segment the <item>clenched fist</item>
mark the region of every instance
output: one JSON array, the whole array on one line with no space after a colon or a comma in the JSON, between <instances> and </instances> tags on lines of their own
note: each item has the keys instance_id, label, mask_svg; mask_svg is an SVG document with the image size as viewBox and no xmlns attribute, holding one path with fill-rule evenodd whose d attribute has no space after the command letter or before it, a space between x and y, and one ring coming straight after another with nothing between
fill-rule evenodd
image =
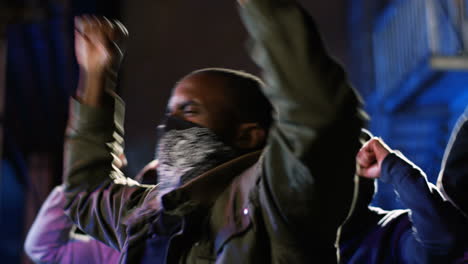
<instances>
[{"instance_id":1,"label":"clenched fist","mask_svg":"<svg viewBox=\"0 0 468 264\"><path fill-rule=\"evenodd\" d=\"M362 177L374 179L380 177L381 171L381 166L383 161L388 154L392 152L392 149L385 144L381 139L377 138L373 138L366 143L361 149L358 153L356 158L358 166L358 175Z\"/></svg>"},{"instance_id":2,"label":"clenched fist","mask_svg":"<svg viewBox=\"0 0 468 264\"><path fill-rule=\"evenodd\" d=\"M76 56L80 69L80 74L79 87L77 93L78 98L85 104L96 107L101 106L104 100L104 93L106 80L113 78L115 74L123 56L122 44L129 34L126 28L118 21L111 21L103 17L99 18L94 16L82 16L75 18L75 50Z\"/></svg>"},{"instance_id":3,"label":"clenched fist","mask_svg":"<svg viewBox=\"0 0 468 264\"><path fill-rule=\"evenodd\" d=\"M120 22L116 21L112 22L104 17L100 18L92 16L75 17L75 51L77 60L81 70L83 70L89 73L98 73L103 71L112 64L115 60L119 60L123 57L123 52L120 45L128 35L128 31L126 29Z\"/></svg>"}]
</instances>

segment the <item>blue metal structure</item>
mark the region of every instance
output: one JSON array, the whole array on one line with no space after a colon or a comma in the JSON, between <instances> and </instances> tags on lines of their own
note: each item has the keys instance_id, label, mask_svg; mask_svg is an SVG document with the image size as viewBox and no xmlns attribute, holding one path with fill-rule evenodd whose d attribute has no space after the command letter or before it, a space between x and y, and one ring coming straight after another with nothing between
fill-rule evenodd
<instances>
[{"instance_id":1,"label":"blue metal structure","mask_svg":"<svg viewBox=\"0 0 468 264\"><path fill-rule=\"evenodd\" d=\"M381 9L367 15L367 23L372 23L372 29L368 32L357 32L358 27L350 29L353 34L367 38L367 45L373 47L368 54L373 63L372 75L368 77L374 82L374 86L363 87L368 111L371 117L370 128L375 135L380 136L394 148L399 149L426 172L429 179L434 183L437 177L444 149L455 121L468 104L468 72L436 69L431 68L431 59L435 53L439 54L457 56L463 48L458 29L452 21L450 1L430 0L398 0L387 4ZM401 207L390 186L379 184L379 192L375 200L376 205L389 209ZM360 47L352 46L355 52L361 52ZM433 43L436 39L439 44L435 50ZM361 64L356 59L353 64Z\"/></svg>"}]
</instances>

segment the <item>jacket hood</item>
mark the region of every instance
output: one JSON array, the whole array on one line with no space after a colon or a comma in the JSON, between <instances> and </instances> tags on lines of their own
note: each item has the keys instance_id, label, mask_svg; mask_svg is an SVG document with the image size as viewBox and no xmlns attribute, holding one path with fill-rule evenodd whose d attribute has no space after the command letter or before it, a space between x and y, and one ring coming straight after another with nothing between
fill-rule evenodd
<instances>
[{"instance_id":1,"label":"jacket hood","mask_svg":"<svg viewBox=\"0 0 468 264\"><path fill-rule=\"evenodd\" d=\"M465 113L459 120L456 125L451 137L445 153L437 183L437 185L447 200L449 200L455 206L460 209L465 216L468 217L468 192L467 194L468 186L468 111L465 111Z\"/></svg>"}]
</instances>

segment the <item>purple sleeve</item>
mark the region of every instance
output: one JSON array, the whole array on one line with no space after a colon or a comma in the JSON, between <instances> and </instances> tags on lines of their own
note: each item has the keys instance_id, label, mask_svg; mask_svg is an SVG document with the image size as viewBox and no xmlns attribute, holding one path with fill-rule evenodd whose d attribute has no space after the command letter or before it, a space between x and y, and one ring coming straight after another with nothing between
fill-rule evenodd
<instances>
[{"instance_id":1,"label":"purple sleeve","mask_svg":"<svg viewBox=\"0 0 468 264\"><path fill-rule=\"evenodd\" d=\"M35 263L116 263L120 255L119 252L97 241L86 235L77 235L73 233L74 225L69 218L64 212L63 208L66 202L62 187L58 185L50 194L44 203L28 233L24 247L27 254Z\"/></svg>"}]
</instances>

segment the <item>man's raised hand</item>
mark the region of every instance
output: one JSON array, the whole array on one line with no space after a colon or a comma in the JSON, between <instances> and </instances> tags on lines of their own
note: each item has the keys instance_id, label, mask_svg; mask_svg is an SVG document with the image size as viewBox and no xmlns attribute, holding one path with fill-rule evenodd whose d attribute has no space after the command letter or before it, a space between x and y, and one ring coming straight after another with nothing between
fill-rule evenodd
<instances>
[{"instance_id":1,"label":"man's raised hand","mask_svg":"<svg viewBox=\"0 0 468 264\"><path fill-rule=\"evenodd\" d=\"M106 76L111 68L116 71L123 56L122 44L128 35L128 31L121 23L116 21L112 22L104 17L86 16L75 17L75 50L77 61L80 67L80 79L77 94L82 103L95 107L99 107L103 104L105 79L110 76Z\"/></svg>"},{"instance_id":2,"label":"man's raised hand","mask_svg":"<svg viewBox=\"0 0 468 264\"><path fill-rule=\"evenodd\" d=\"M128 32L120 22L112 22L104 17L100 18L95 16L86 16L75 17L75 51L77 60L81 70L85 71L88 73L101 73L115 61L113 60L118 60L122 57L123 53L118 44L122 42L128 35Z\"/></svg>"}]
</instances>

